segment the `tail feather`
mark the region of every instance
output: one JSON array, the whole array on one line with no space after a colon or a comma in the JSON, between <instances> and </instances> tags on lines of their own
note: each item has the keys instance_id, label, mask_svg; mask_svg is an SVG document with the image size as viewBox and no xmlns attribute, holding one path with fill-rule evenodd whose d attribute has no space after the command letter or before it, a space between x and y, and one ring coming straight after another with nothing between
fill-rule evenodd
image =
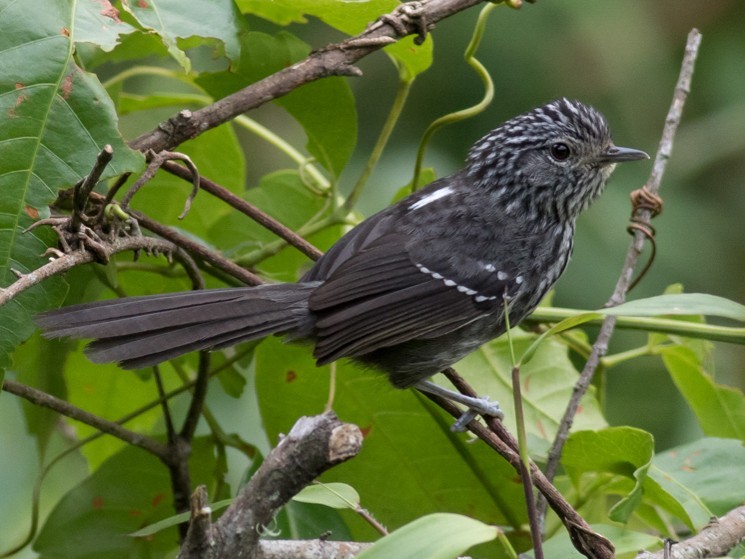
<instances>
[{"instance_id":1,"label":"tail feather","mask_svg":"<svg viewBox=\"0 0 745 559\"><path fill-rule=\"evenodd\" d=\"M268 285L249 288L235 288L189 292L106 301L71 307L45 313L36 318L46 337L95 338L85 350L93 362L118 362L125 368L138 368L152 365L191 351L216 348L277 333L290 333L307 330L310 317L307 298L318 283Z\"/></svg>"}]
</instances>

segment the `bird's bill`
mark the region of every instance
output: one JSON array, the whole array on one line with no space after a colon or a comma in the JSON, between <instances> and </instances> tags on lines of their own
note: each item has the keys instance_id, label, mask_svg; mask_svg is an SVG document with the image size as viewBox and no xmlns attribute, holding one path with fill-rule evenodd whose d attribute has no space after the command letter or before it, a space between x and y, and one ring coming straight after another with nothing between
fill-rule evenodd
<instances>
[{"instance_id":1,"label":"bird's bill","mask_svg":"<svg viewBox=\"0 0 745 559\"><path fill-rule=\"evenodd\" d=\"M603 163L609 163L607 164L647 159L649 159L649 155L643 151L635 149L615 146L609 146L600 156L599 161Z\"/></svg>"}]
</instances>

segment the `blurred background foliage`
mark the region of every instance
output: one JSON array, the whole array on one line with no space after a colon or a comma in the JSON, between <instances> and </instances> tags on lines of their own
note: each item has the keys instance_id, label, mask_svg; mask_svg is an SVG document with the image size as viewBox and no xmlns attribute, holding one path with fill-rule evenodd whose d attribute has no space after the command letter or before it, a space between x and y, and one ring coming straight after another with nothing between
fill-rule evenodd
<instances>
[{"instance_id":1,"label":"blurred background foliage","mask_svg":"<svg viewBox=\"0 0 745 559\"><path fill-rule=\"evenodd\" d=\"M658 251L655 265L632 294L633 299L661 293L669 284L682 283L687 292L707 292L745 302L745 43L745 3L739 0L622 0L566 0L559 2L540 0L517 11L504 8L493 12L477 57L491 74L496 90L495 100L483 114L440 130L431 143L424 162L442 176L459 169L471 143L507 118L557 97L566 96L592 104L608 117L617 144L655 152L671 98L687 33L696 26L704 35L690 96L661 192L666 210L656 220ZM359 209L367 216L388 204L396 192L411 179L418 143L425 128L435 118L479 101L483 85L462 58L479 11L473 9L442 22L433 32L434 66L417 78L391 140L362 197ZM651 167L650 163L624 166L618 170L604 196L580 220L573 261L557 287L553 302L557 306L594 309L606 302L616 280L630 239L625 232L630 208L627 194L643 184ZM657 452L700 436L699 429L658 358L648 357L612 369L603 388L610 424L638 426L654 434ZM356 151L340 179L342 191L350 189L366 161L393 100L398 74L382 52L360 62L365 77L348 80L355 94L359 122ZM268 172L294 166L284 155L257 137L237 128L244 150L245 169L238 153L205 153L198 164L207 177L211 167L239 166L232 171L233 188L254 187ZM36 464L36 450L12 404L0 406L0 447L14 449L14 462ZM717 380L745 388L745 349L718 343L715 351ZM270 103L249 115L297 146L306 144L303 129L277 106ZM45 484L45 503L53 503L71 482L86 475L82 457L62 462ZM124 115L119 124L126 139L131 139L174 113L171 106ZM311 17L308 24L290 24L287 29L315 48L344 36ZM27 499L35 476L34 468L13 468L0 490L10 501ZM129 79L124 88L132 93L165 89L194 93L191 87L158 76ZM198 47L188 52L198 71L225 69L225 59L214 59L208 47ZM617 332L610 350L615 352L644 344L646 334ZM116 62L116 55L95 69L102 82L126 69L129 62ZM152 56L137 62L178 70L162 47L153 45ZM226 412L240 421L257 410L226 397ZM248 17L249 29L275 33L281 28L257 17ZM50 456L67 445L61 437L51 440ZM74 290L80 290L77 271L67 276ZM24 530L27 518L16 514L19 534ZM174 203L180 212L181 202L155 201L162 207ZM142 202L154 195L144 190Z\"/></svg>"}]
</instances>

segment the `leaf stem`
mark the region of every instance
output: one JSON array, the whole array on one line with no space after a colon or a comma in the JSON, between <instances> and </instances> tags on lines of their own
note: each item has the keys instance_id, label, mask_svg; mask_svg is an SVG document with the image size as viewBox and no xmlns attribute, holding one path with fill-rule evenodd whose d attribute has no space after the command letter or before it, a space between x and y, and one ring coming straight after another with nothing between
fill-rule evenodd
<instances>
[{"instance_id":1,"label":"leaf stem","mask_svg":"<svg viewBox=\"0 0 745 559\"><path fill-rule=\"evenodd\" d=\"M347 215L355 206L368 180L379 160L401 115L413 83L414 77L403 76L403 71L400 71L401 76L393 103L378 137L365 166L356 183L340 209L343 215Z\"/></svg>"},{"instance_id":2,"label":"leaf stem","mask_svg":"<svg viewBox=\"0 0 745 559\"><path fill-rule=\"evenodd\" d=\"M274 132L252 119L244 115L240 115L234 119L235 123L259 137L263 139L284 153L300 166L302 170L301 176L307 176L312 179L312 184L306 185L312 190L318 193L325 193L331 188L331 184L327 177L323 175L316 165L311 164L313 159L303 154L293 146Z\"/></svg>"},{"instance_id":3,"label":"leaf stem","mask_svg":"<svg viewBox=\"0 0 745 559\"><path fill-rule=\"evenodd\" d=\"M469 118L483 112L493 99L494 95L494 86L488 71L474 56L483 37L488 16L498 4L488 3L481 10L470 42L464 54L465 60L474 70L484 85L484 94L480 102L470 107L444 115L431 123L424 133L418 150L412 182L412 191L417 190L425 150L432 136L443 126Z\"/></svg>"},{"instance_id":4,"label":"leaf stem","mask_svg":"<svg viewBox=\"0 0 745 559\"><path fill-rule=\"evenodd\" d=\"M732 327L691 322L659 317L646 317L616 316L617 321L616 325L621 328L650 331L662 333L680 335L692 338L705 339L712 341L720 341L745 345L745 327ZM537 322L558 322L567 318L584 314L590 311L555 307L540 307L526 320ZM602 318L589 319L588 324L598 325L602 323Z\"/></svg>"}]
</instances>

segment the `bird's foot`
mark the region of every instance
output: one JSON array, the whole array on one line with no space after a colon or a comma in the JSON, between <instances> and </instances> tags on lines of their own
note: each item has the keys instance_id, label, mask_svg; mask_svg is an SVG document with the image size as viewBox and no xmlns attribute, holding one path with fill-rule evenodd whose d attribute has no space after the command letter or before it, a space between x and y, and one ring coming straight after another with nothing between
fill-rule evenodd
<instances>
[{"instance_id":1,"label":"bird's foot","mask_svg":"<svg viewBox=\"0 0 745 559\"><path fill-rule=\"evenodd\" d=\"M497 402L490 401L487 397L476 398L459 393L440 386L430 381L425 380L417 383L415 387L421 391L440 396L454 402L462 404L469 407L450 429L455 432L460 432L464 431L469 423L479 415L484 415L494 417L500 419L504 419L504 414Z\"/></svg>"}]
</instances>

